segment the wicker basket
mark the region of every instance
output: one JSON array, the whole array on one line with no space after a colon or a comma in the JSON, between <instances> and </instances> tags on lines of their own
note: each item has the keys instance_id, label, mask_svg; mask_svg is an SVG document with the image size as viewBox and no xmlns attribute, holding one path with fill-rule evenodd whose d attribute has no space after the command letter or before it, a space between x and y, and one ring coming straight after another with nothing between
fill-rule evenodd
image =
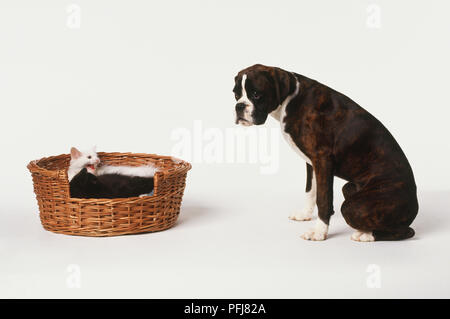
<instances>
[{"instance_id":1,"label":"wicker basket","mask_svg":"<svg viewBox=\"0 0 450 319\"><path fill-rule=\"evenodd\" d=\"M40 213L41 223L45 229L57 233L85 236L112 236L165 230L173 226L178 217L185 185L187 172L191 167L190 163L165 156L130 153L97 153L103 163L114 165L123 165L138 166L152 163L159 169L154 177L154 196L107 199L85 199L71 198L70 193L67 172L71 156L67 154L49 157L30 162L27 167L31 173Z\"/></svg>"}]
</instances>

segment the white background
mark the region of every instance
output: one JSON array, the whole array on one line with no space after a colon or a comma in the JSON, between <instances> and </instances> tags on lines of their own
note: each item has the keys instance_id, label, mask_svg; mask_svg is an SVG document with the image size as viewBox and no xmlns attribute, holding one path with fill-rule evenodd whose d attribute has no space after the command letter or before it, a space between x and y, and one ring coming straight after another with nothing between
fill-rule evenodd
<instances>
[{"instance_id":1,"label":"white background","mask_svg":"<svg viewBox=\"0 0 450 319\"><path fill-rule=\"evenodd\" d=\"M448 97L450 6L448 1L192 1L4 1L0 2L0 147L1 151L0 190L0 297L159 297L163 298L230 297L304 298L310 297L450 297L448 210L450 202L448 120L450 115ZM216 163L194 162L188 180L180 219L174 228L160 233L112 238L83 238L58 235L44 231L40 225L30 175L26 168L27 162L46 156L67 153L71 146L88 147L96 143L99 151L114 151L171 154L175 142L170 138L177 128L193 129L194 121L200 120L204 128L234 128L234 76L241 69L255 63L273 65L311 77L349 96L383 122L401 145L413 168L419 193L420 211L413 225L417 237L404 242L363 244L350 241L351 230L340 215L342 181L335 180L335 215L332 220L329 239L320 243L304 241L298 236L312 224L288 221L287 216L302 206L305 177L305 163L280 139L279 172L271 175L260 174L260 164ZM76 264L81 273L81 288L67 288L67 266ZM73 29L67 23L67 7L74 2L81 10L80 28ZM380 268L381 287L373 290L366 285L370 263ZM373 26L374 4L379 10L379 28ZM274 119L269 119L265 127L278 127Z\"/></svg>"}]
</instances>

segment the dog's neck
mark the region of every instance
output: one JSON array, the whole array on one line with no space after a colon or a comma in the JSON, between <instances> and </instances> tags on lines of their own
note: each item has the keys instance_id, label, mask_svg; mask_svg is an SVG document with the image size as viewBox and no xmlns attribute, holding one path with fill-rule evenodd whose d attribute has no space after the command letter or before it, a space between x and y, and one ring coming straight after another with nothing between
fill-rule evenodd
<instances>
[{"instance_id":1,"label":"dog's neck","mask_svg":"<svg viewBox=\"0 0 450 319\"><path fill-rule=\"evenodd\" d=\"M297 96L299 92L300 84L297 78L296 79L296 87L294 92L287 96L283 102L273 111L269 114L278 121L282 121L282 119L281 117L286 107L290 102L291 100Z\"/></svg>"}]
</instances>

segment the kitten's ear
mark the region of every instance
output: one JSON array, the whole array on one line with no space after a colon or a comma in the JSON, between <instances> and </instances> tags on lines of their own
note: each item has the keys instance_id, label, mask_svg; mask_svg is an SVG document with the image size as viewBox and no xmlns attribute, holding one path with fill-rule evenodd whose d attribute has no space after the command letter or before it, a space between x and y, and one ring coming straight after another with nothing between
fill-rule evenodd
<instances>
[{"instance_id":1,"label":"kitten's ear","mask_svg":"<svg viewBox=\"0 0 450 319\"><path fill-rule=\"evenodd\" d=\"M71 157L72 159L76 159L80 157L81 157L82 153L77 149L78 148L72 147L70 153L71 153Z\"/></svg>"},{"instance_id":2,"label":"kitten's ear","mask_svg":"<svg viewBox=\"0 0 450 319\"><path fill-rule=\"evenodd\" d=\"M97 147L95 144L92 148L92 151L96 153L97 151L96 152Z\"/></svg>"}]
</instances>

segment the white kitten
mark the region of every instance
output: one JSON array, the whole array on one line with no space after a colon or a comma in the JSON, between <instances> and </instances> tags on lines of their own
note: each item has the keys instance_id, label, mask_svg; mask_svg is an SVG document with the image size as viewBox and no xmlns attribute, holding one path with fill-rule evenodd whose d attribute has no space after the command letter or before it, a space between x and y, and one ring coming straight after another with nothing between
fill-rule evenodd
<instances>
[{"instance_id":1,"label":"white kitten","mask_svg":"<svg viewBox=\"0 0 450 319\"><path fill-rule=\"evenodd\" d=\"M77 148L73 147L71 149L71 159L68 171L68 176L69 182L76 175L84 168L86 167L89 173L95 174L96 168L100 161L97 155L95 146L89 150L84 152L80 152Z\"/></svg>"},{"instance_id":2,"label":"white kitten","mask_svg":"<svg viewBox=\"0 0 450 319\"><path fill-rule=\"evenodd\" d=\"M101 165L95 147L85 152L81 152L72 146L71 151L71 159L68 171L68 177L69 181L85 167L87 168L88 172L98 176L98 175L111 174L117 174L130 176L149 177L153 177L157 169L157 168L152 165L139 166L135 167L131 166L123 166Z\"/></svg>"}]
</instances>

